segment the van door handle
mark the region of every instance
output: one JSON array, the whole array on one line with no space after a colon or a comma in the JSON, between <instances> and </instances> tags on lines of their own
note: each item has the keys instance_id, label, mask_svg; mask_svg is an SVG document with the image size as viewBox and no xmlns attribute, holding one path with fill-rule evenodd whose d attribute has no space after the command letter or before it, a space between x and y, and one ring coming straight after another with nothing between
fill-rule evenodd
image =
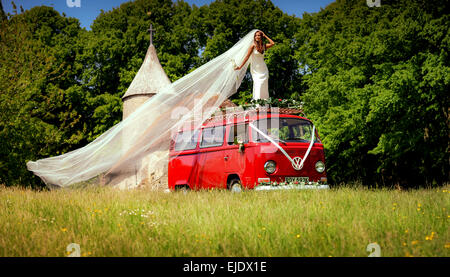
<instances>
[{"instance_id":1,"label":"van door handle","mask_svg":"<svg viewBox=\"0 0 450 277\"><path fill-rule=\"evenodd\" d=\"M226 162L229 158L229 156L224 156L224 159Z\"/></svg>"}]
</instances>

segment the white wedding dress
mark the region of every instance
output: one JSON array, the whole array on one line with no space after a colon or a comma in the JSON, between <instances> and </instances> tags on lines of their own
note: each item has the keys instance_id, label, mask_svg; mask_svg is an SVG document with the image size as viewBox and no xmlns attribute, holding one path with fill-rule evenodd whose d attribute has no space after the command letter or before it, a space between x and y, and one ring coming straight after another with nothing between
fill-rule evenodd
<instances>
[{"instance_id":1,"label":"white wedding dress","mask_svg":"<svg viewBox=\"0 0 450 277\"><path fill-rule=\"evenodd\" d=\"M252 76L253 82L253 99L268 99L269 97L268 86L268 82L269 74L267 66L264 60L264 52L262 55L255 47L251 56L250 65L250 71Z\"/></svg>"}]
</instances>

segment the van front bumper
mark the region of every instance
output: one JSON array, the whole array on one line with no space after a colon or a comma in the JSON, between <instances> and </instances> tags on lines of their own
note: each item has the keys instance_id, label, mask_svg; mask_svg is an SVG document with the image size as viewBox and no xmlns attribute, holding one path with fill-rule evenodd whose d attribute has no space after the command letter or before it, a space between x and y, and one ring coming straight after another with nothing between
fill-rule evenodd
<instances>
[{"instance_id":1,"label":"van front bumper","mask_svg":"<svg viewBox=\"0 0 450 277\"><path fill-rule=\"evenodd\" d=\"M329 186L326 184L320 184L314 185L316 184L310 185L275 185L277 186L272 185L268 185L260 184L254 188L255 191L272 190L280 190L299 189L329 189Z\"/></svg>"},{"instance_id":2,"label":"van front bumper","mask_svg":"<svg viewBox=\"0 0 450 277\"><path fill-rule=\"evenodd\" d=\"M308 181L307 176L305 181L298 182L292 183L294 182L273 182L267 177L263 178L258 178L258 184L254 188L254 190L272 190L295 189L329 189L327 182L327 178L323 177L318 181ZM305 178L304 176L299 178Z\"/></svg>"}]
</instances>

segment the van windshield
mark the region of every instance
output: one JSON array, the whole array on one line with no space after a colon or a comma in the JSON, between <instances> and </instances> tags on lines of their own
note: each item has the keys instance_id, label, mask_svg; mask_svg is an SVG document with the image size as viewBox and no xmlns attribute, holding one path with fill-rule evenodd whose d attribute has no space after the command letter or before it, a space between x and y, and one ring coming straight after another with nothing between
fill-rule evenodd
<instances>
[{"instance_id":1,"label":"van windshield","mask_svg":"<svg viewBox=\"0 0 450 277\"><path fill-rule=\"evenodd\" d=\"M266 134L270 137L277 141L286 142L310 142L313 125L309 121L301 119L295 118L269 118L267 119L261 119L254 122L253 125ZM269 141L256 131L252 130L252 138L254 142L267 142ZM320 142L319 138L315 134L315 142Z\"/></svg>"}]
</instances>

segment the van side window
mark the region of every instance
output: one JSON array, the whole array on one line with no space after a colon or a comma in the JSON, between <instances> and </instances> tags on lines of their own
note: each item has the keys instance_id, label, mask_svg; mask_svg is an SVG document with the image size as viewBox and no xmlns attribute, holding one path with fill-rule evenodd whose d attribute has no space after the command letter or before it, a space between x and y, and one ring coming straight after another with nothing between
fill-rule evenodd
<instances>
[{"instance_id":1,"label":"van side window","mask_svg":"<svg viewBox=\"0 0 450 277\"><path fill-rule=\"evenodd\" d=\"M200 147L204 148L207 147L222 146L224 141L224 134L225 126L215 126L217 127L204 128L202 131L202 138L201 142Z\"/></svg>"},{"instance_id":2,"label":"van side window","mask_svg":"<svg viewBox=\"0 0 450 277\"><path fill-rule=\"evenodd\" d=\"M233 145L236 140L238 142L241 141L244 143L248 143L249 139L248 128L249 124L233 124L235 125L231 125L229 134L228 141L227 140L228 145Z\"/></svg>"},{"instance_id":3,"label":"van side window","mask_svg":"<svg viewBox=\"0 0 450 277\"><path fill-rule=\"evenodd\" d=\"M186 131L178 133L175 144L175 151L190 150L196 149L198 137L198 132L197 130L195 131Z\"/></svg>"}]
</instances>

